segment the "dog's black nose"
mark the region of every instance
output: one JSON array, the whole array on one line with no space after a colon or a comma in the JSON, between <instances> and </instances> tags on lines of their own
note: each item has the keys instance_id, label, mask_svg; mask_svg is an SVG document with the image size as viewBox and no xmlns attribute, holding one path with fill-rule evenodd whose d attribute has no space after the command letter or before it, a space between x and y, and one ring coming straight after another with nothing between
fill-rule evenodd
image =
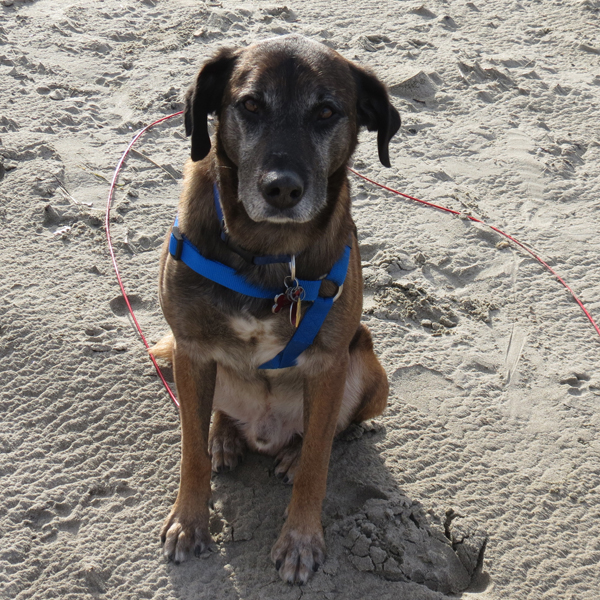
<instances>
[{"instance_id":1,"label":"dog's black nose","mask_svg":"<svg viewBox=\"0 0 600 600\"><path fill-rule=\"evenodd\" d=\"M296 172L288 170L268 171L261 179L259 186L262 194L267 203L274 207L281 209L291 208L297 204L302 198L304 191L304 184L301 178Z\"/></svg>"}]
</instances>

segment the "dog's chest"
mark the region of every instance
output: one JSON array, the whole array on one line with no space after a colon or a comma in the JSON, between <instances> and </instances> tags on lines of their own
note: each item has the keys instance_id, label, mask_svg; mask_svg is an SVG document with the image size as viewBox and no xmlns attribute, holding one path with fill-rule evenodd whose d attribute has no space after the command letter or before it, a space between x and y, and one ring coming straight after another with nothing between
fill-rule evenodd
<instances>
[{"instance_id":1,"label":"dog's chest","mask_svg":"<svg viewBox=\"0 0 600 600\"><path fill-rule=\"evenodd\" d=\"M302 432L303 405L302 378L299 374L278 370L258 370L259 366L272 358L281 351L287 342L278 332L279 328L276 316L262 320L248 315L229 317L228 324L235 337L235 344L221 347L216 358L219 365L213 407L224 412L236 420L251 448L270 454L277 453L294 435Z\"/></svg>"},{"instance_id":2,"label":"dog's chest","mask_svg":"<svg viewBox=\"0 0 600 600\"><path fill-rule=\"evenodd\" d=\"M286 346L286 341L282 336L277 325L278 317L272 316L265 319L259 319L249 314L242 314L235 316L227 317L227 324L233 338L233 345L226 344L220 345L217 360L229 368L238 371L249 369L256 370L261 365L276 356Z\"/></svg>"}]
</instances>

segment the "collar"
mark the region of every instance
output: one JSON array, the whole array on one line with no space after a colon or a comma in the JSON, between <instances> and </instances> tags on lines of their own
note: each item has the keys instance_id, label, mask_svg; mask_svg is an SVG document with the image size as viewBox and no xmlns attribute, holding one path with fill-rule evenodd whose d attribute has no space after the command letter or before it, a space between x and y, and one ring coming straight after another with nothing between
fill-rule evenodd
<instances>
[{"instance_id":1,"label":"collar","mask_svg":"<svg viewBox=\"0 0 600 600\"><path fill-rule=\"evenodd\" d=\"M297 365L298 356L311 346L334 302L340 294L347 274L352 242L349 242L329 273L317 280L296 279L297 284L303 291L302 301L312 303L305 313L288 344L279 354L257 368L261 369L274 369L285 368ZM273 303L278 295L285 293L289 286L282 282L282 286L277 289L260 287L249 282L232 268L219 262L204 257L195 245L190 242L178 228L178 216L175 220L169 242L169 252L174 259L182 262L198 274L235 292L255 298L268 299ZM338 291L335 296L326 297L318 296L322 283L327 280L335 283ZM277 260L271 262L287 262L288 256L285 260ZM217 210L220 219L223 214ZM214 198L218 199L218 190ZM272 264L266 262L257 264ZM283 258L283 254L276 258Z\"/></svg>"}]
</instances>

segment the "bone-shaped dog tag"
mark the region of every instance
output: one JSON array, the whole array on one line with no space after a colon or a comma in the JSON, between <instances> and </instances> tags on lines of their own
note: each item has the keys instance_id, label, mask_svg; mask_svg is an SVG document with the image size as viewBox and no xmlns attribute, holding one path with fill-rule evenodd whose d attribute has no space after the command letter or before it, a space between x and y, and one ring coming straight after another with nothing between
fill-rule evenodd
<instances>
[{"instance_id":1,"label":"bone-shaped dog tag","mask_svg":"<svg viewBox=\"0 0 600 600\"><path fill-rule=\"evenodd\" d=\"M277 315L284 307L288 306L290 301L287 296L285 292L277 295L274 299L274 303L272 307L272 312Z\"/></svg>"}]
</instances>

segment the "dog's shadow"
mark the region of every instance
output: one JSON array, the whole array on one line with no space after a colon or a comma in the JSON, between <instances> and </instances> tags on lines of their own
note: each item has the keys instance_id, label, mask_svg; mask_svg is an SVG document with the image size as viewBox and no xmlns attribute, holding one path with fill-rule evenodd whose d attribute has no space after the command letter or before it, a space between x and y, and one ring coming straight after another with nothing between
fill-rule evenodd
<instances>
[{"instance_id":1,"label":"dog's shadow","mask_svg":"<svg viewBox=\"0 0 600 600\"><path fill-rule=\"evenodd\" d=\"M440 594L459 594L463 591L478 592L485 590L490 579L482 570L486 539L482 533L471 531L452 510L440 517L425 513L421 505L407 497L398 486L376 447L385 436L384 427L371 424L351 427L335 441L331 457L327 493L323 508L323 523L327 546L327 559L322 569L304 588L303 592L318 592L319 598L331 593L343 599L374 597L408 598L412 600L440 598ZM268 555L279 533L292 489L273 476L273 458L249 453L244 463L231 472L212 476L215 508L211 518L211 532L217 544L217 552L168 568L172 586L179 592L177 597L262 598L297 598L299 587L282 584Z\"/></svg>"}]
</instances>

